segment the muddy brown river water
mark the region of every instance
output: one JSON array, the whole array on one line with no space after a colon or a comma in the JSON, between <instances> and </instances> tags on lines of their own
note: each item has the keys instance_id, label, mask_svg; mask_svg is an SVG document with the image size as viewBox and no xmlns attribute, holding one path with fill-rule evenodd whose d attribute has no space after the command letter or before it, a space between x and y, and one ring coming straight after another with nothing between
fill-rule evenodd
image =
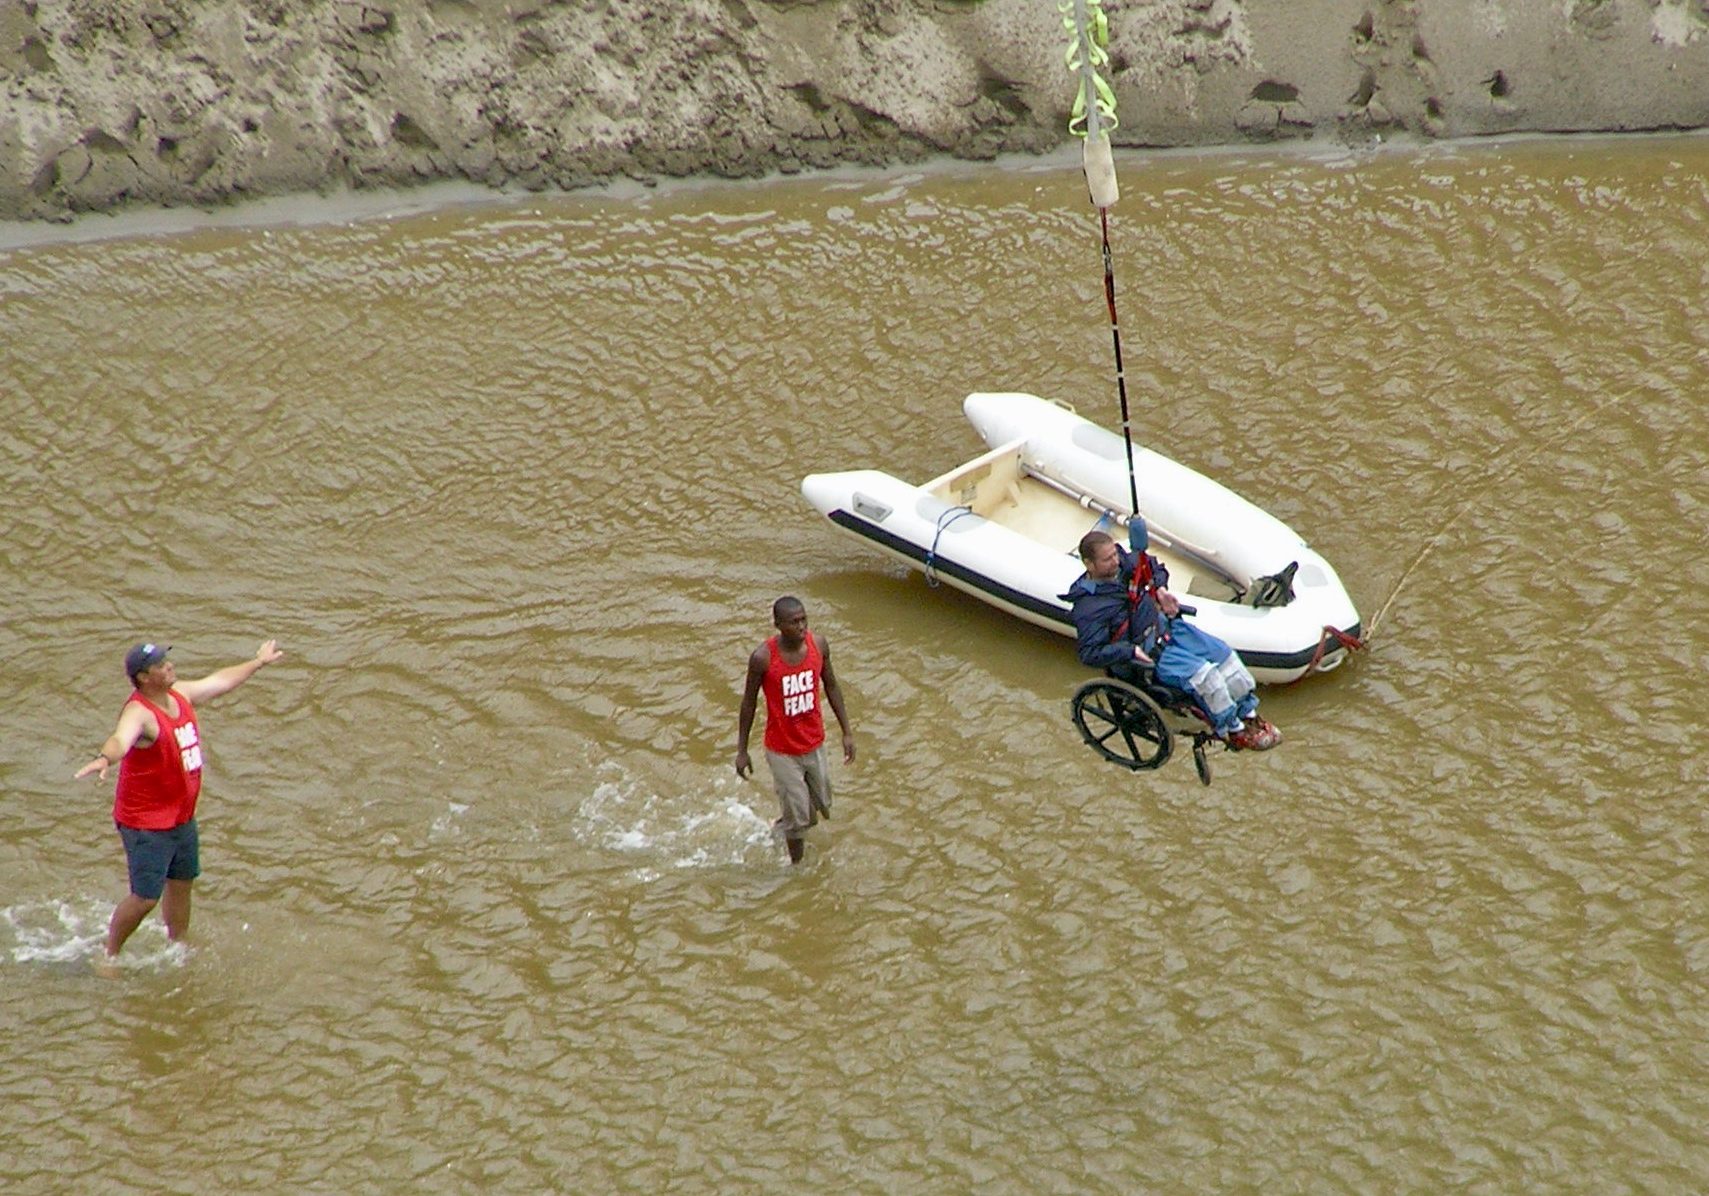
<instances>
[{"instance_id":1,"label":"muddy brown river water","mask_svg":"<svg viewBox=\"0 0 1709 1196\"><path fill-rule=\"evenodd\" d=\"M820 522L796 492L803 473L871 465L922 482L978 449L958 404L970 389L1029 389L1117 423L1094 216L1064 161L697 187L635 197L532 197L367 217L36 244L0 250L0 658L17 685L0 751L1 1186L13 1192L1698 1192L1709 1186L1709 944L1702 727L1709 519L1709 138L1505 142L1357 155L1124 155L1112 230L1130 388L1144 440L1276 512L1333 561L1374 633L1367 655L1264 700L1289 739L1270 755L1221 758L1209 789L1183 760L1137 778L1096 761L1066 721L1067 696L1084 674L1064 641L895 567ZM70 780L114 723L128 643L163 637L186 676L239 660L276 635L289 657L201 714L209 754L195 923L187 947L145 923L114 980L90 968L124 873L106 785ZM778 593L797 592L832 645L860 748L799 870L770 839L771 789L730 769L741 672Z\"/></svg>"}]
</instances>

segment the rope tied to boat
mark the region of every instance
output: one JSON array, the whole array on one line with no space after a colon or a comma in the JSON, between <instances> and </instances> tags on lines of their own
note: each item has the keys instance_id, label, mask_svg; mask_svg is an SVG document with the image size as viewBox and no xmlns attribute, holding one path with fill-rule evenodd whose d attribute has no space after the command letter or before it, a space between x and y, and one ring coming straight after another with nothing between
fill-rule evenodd
<instances>
[{"instance_id":1,"label":"rope tied to boat","mask_svg":"<svg viewBox=\"0 0 1709 1196\"><path fill-rule=\"evenodd\" d=\"M936 574L934 563L941 537L947 527L961 517L975 514L970 507L963 505L948 508L938 516L932 545L923 562L923 572L928 584L932 588L937 588L940 584Z\"/></svg>"},{"instance_id":2,"label":"rope tied to boat","mask_svg":"<svg viewBox=\"0 0 1709 1196\"><path fill-rule=\"evenodd\" d=\"M1367 645L1360 637L1330 625L1324 625L1314 653L1306 668L1299 676L1287 684L1296 684L1319 670L1328 646L1331 641L1337 642L1343 648L1350 652L1364 651Z\"/></svg>"},{"instance_id":3,"label":"rope tied to boat","mask_svg":"<svg viewBox=\"0 0 1709 1196\"><path fill-rule=\"evenodd\" d=\"M1460 479L1451 479L1447 484L1466 496L1461 505L1441 526L1436 533L1420 550L1396 581L1376 614L1366 624L1364 641L1368 643L1375 638L1390 609L1416 572L1470 511L1485 501L1488 492L1543 451L1575 436L1584 425L1611 406L1617 406L1647 387L1645 382L1638 382L1622 390L1609 390L1570 424L1555 424L1548 434L1532 440L1527 451L1515 458L1505 458L1506 448L1499 449L1489 458L1490 468L1480 483L1468 488Z\"/></svg>"}]
</instances>

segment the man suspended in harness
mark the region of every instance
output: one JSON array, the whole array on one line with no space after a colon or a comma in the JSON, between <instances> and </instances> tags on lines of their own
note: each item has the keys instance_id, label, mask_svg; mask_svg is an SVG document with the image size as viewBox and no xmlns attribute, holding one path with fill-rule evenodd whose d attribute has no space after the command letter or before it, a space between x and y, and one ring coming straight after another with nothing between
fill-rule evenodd
<instances>
[{"instance_id":1,"label":"man suspended in harness","mask_svg":"<svg viewBox=\"0 0 1709 1196\"><path fill-rule=\"evenodd\" d=\"M1144 520L1136 516L1128 529L1133 552L1122 549L1107 533L1092 530L1081 539L1078 552L1087 570L1060 598L1072 604L1071 617L1077 630L1077 653L1083 665L1106 670L1125 682L1141 682L1144 668L1153 668L1156 682L1190 696L1211 721L1213 732L1237 750L1268 750L1282 741L1279 729L1256 714L1258 703L1253 677L1228 644L1184 621L1177 598L1164 588L1168 581L1167 567L1148 552L1149 538Z\"/></svg>"}]
</instances>

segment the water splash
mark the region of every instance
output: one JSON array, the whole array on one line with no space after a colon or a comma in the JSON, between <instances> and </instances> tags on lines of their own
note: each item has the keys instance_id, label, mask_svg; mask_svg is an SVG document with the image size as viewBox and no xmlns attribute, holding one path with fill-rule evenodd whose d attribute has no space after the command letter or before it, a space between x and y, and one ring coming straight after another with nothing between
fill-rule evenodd
<instances>
[{"instance_id":1,"label":"water splash","mask_svg":"<svg viewBox=\"0 0 1709 1196\"><path fill-rule=\"evenodd\" d=\"M29 964L62 964L104 960L104 943L112 905L99 899L87 898L74 901L48 899L20 904L0 909L0 919L11 932L10 957L14 962ZM188 959L188 946L170 941L159 918L150 917L133 935L115 966L131 970L184 966Z\"/></svg>"},{"instance_id":2,"label":"water splash","mask_svg":"<svg viewBox=\"0 0 1709 1196\"><path fill-rule=\"evenodd\" d=\"M638 858L640 879L654 879L665 870L729 866L752 862L757 852L774 850L771 823L743 801L744 794L730 792L735 783L720 778L704 788L668 793L612 763L602 767L608 776L600 780L579 807L572 824L575 836L584 843Z\"/></svg>"},{"instance_id":3,"label":"water splash","mask_svg":"<svg viewBox=\"0 0 1709 1196\"><path fill-rule=\"evenodd\" d=\"M435 837L460 835L463 829L460 821L461 817L470 807L468 803L452 801L447 804L447 811L435 819L430 826L430 833Z\"/></svg>"}]
</instances>

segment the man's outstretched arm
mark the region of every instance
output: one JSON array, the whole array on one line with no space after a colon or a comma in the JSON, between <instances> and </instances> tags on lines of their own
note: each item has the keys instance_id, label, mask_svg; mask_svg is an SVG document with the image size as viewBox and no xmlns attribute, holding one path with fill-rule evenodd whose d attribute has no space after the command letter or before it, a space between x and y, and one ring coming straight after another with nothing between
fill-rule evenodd
<instances>
[{"instance_id":1,"label":"man's outstretched arm","mask_svg":"<svg viewBox=\"0 0 1709 1196\"><path fill-rule=\"evenodd\" d=\"M276 640L269 639L261 644L254 658L219 670L201 679L180 683L176 688L194 704L223 695L243 684L260 669L281 659L284 653L277 648Z\"/></svg>"}]
</instances>

